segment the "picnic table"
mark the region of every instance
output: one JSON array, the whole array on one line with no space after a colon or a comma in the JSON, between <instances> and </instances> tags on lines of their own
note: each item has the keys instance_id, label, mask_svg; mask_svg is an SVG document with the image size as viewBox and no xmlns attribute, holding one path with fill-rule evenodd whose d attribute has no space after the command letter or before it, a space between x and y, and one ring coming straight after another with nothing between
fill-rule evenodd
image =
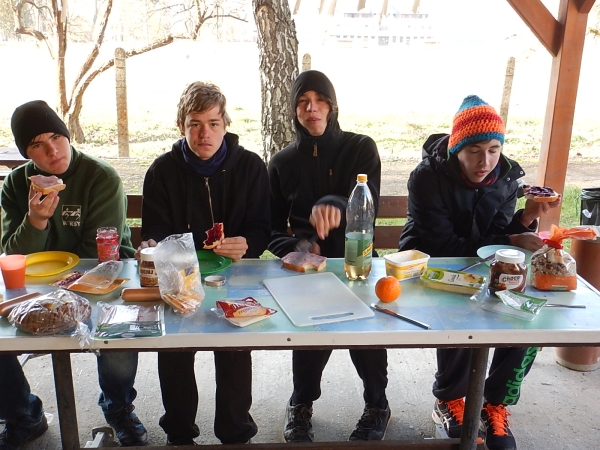
<instances>
[{"instance_id":1,"label":"picnic table","mask_svg":"<svg viewBox=\"0 0 600 450\"><path fill-rule=\"evenodd\" d=\"M17 167L29 161L28 159L24 158L16 147L0 147L0 180L4 180L13 168Z\"/></svg>"},{"instance_id":2,"label":"picnic table","mask_svg":"<svg viewBox=\"0 0 600 450\"><path fill-rule=\"evenodd\" d=\"M375 312L371 318L299 327L295 327L263 284L263 279L305 275L283 269L279 259L249 259L236 262L218 273L228 278L226 284L220 287L204 286L206 295L198 312L191 317L182 318L167 308L165 315L165 336L155 338L104 340L94 340L94 350L105 351L127 350L138 351L158 351L178 349L192 349L206 351L231 349L298 349L468 347L475 349L471 366L472 372L467 396L463 435L461 439L386 442L386 448L475 449L484 382L489 348L517 346L571 346L600 344L600 293L582 279L578 280L577 290L570 292L540 292L528 287L529 294L548 298L553 303L586 305L586 309L547 308L542 310L536 320L530 322L484 310L468 296L426 288L418 279L402 281L402 295L396 302L384 305L404 315L430 325L432 329L426 330L391 316ZM73 450L80 448L70 357L70 353L81 351L77 340L64 336L36 337L16 331L5 319L0 319L0 351L15 353L52 353L59 419L63 449ZM267 319L244 328L238 328L219 318L211 310L219 299L240 299L251 295L267 307L278 309L278 313ZM366 282L348 281L344 276L342 259L328 259L325 271L331 272L367 305L377 301L373 290L376 280L385 275L384 259L375 258L371 275ZM27 292L49 292L55 288L48 285L60 275L48 277L27 277L26 289L4 292L7 299ZM93 307L90 328L97 323L97 303L101 301L117 304L122 302L119 289L107 295L86 295ZM456 269L476 260L472 258L430 258L429 266ZM137 262L126 259L121 276L130 279L123 287L139 287ZM310 447L336 447L369 448L373 443L313 443ZM84 271L96 266L97 260L83 259L73 270ZM252 443L254 449L277 448L277 444ZM487 267L482 265L471 270L484 276L487 272ZM213 447L223 449L228 446Z\"/></svg>"}]
</instances>

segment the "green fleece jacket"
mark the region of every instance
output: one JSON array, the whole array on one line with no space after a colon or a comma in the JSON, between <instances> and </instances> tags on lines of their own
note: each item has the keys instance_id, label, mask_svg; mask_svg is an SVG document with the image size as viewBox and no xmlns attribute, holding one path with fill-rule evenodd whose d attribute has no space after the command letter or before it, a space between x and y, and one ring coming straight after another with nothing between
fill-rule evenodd
<instances>
[{"instance_id":1,"label":"green fleece jacket","mask_svg":"<svg viewBox=\"0 0 600 450\"><path fill-rule=\"evenodd\" d=\"M97 258L96 235L97 228L108 226L116 227L121 238L120 257L125 258L132 257L134 253L130 237L130 231L125 221L126 216L127 202L120 177L114 168L104 161L79 152L72 147L72 160L67 171L59 176L66 185L65 189L59 192L59 203L45 230L39 230L30 224L27 217L28 209L30 183L29 176L40 174L50 175L41 171L32 161L13 170L8 176L3 184L1 196L2 218L2 249L8 254L28 254L36 252L54 250L71 252L83 258Z\"/></svg>"}]
</instances>

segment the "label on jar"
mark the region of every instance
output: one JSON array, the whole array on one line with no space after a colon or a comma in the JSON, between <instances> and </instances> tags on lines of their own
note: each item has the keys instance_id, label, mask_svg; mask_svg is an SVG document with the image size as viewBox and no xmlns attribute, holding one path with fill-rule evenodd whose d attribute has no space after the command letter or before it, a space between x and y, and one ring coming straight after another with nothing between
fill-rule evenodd
<instances>
[{"instance_id":1,"label":"label on jar","mask_svg":"<svg viewBox=\"0 0 600 450\"><path fill-rule=\"evenodd\" d=\"M522 263L506 263L495 260L490 267L490 276L489 287L490 291L494 292L498 290L511 290L522 293L525 291L527 270L526 266Z\"/></svg>"},{"instance_id":2,"label":"label on jar","mask_svg":"<svg viewBox=\"0 0 600 450\"><path fill-rule=\"evenodd\" d=\"M523 275L505 274L504 273L499 275L498 280L498 284L505 286L505 289L514 290L520 287L525 277Z\"/></svg>"},{"instance_id":3,"label":"label on jar","mask_svg":"<svg viewBox=\"0 0 600 450\"><path fill-rule=\"evenodd\" d=\"M140 274L140 285L143 287L153 287L158 286L158 278L156 270L153 261L141 261L139 270Z\"/></svg>"}]
</instances>

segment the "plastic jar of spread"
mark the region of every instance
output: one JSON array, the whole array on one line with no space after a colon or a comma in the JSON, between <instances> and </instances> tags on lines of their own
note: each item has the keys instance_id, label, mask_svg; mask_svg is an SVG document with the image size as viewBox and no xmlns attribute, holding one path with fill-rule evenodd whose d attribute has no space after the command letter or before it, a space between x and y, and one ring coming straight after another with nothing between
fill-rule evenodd
<instances>
[{"instance_id":1,"label":"plastic jar of spread","mask_svg":"<svg viewBox=\"0 0 600 450\"><path fill-rule=\"evenodd\" d=\"M97 229L96 241L97 245L98 261L101 263L106 261L119 260L120 239L115 227L102 227Z\"/></svg>"},{"instance_id":2,"label":"plastic jar of spread","mask_svg":"<svg viewBox=\"0 0 600 450\"><path fill-rule=\"evenodd\" d=\"M498 290L512 290L520 293L524 293L526 287L527 273L527 267L525 263L525 253L514 249L501 249L496 252L495 257L490 266L489 292L493 293Z\"/></svg>"},{"instance_id":3,"label":"plastic jar of spread","mask_svg":"<svg viewBox=\"0 0 600 450\"><path fill-rule=\"evenodd\" d=\"M157 247L150 247L140 250L140 262L139 266L140 284L143 287L153 287L158 286L158 278L154 262L154 252Z\"/></svg>"}]
</instances>

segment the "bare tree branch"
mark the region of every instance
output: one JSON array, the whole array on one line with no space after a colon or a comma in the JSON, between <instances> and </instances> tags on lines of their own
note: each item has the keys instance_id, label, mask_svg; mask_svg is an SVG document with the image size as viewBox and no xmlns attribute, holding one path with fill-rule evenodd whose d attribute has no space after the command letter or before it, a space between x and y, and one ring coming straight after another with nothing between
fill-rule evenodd
<instances>
[{"instance_id":1,"label":"bare tree branch","mask_svg":"<svg viewBox=\"0 0 600 450\"><path fill-rule=\"evenodd\" d=\"M92 49L86 60L81 67L80 71L75 80L72 87L71 96L69 104L69 109L74 98L74 93L77 87L86 73L89 71L99 54L101 45L102 45L106 29L111 12L113 3L113 0L108 0L104 14L100 26L100 30L93 48Z\"/></svg>"},{"instance_id":2,"label":"bare tree branch","mask_svg":"<svg viewBox=\"0 0 600 450\"><path fill-rule=\"evenodd\" d=\"M43 6L39 7L34 3L28 0L24 1L21 1L14 6L11 5L16 23L15 33L17 34L28 35L33 37L40 41L43 41L46 45L52 59L55 59L54 52L46 36L39 31L29 27L25 27L23 24L22 14L23 8L28 4L42 13L46 10L50 13L49 7Z\"/></svg>"}]
</instances>

